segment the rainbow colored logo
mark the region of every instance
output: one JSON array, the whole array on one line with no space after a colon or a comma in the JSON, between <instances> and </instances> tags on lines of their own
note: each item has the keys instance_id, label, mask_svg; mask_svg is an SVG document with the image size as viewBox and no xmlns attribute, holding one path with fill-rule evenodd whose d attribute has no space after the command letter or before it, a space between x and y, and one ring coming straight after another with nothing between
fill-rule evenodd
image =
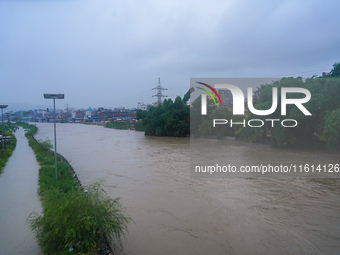
<instances>
[{"instance_id":1,"label":"rainbow colored logo","mask_svg":"<svg viewBox=\"0 0 340 255\"><path fill-rule=\"evenodd\" d=\"M198 83L205 86L210 89L210 90L214 92L214 93L217 97L218 98L221 105L222 107L222 102L220 97L216 90L214 88L207 84L200 82L196 82ZM211 92L206 89L199 87L197 87L197 88L202 90L206 92L213 100L216 106L217 106L217 104L215 98Z\"/></svg>"}]
</instances>

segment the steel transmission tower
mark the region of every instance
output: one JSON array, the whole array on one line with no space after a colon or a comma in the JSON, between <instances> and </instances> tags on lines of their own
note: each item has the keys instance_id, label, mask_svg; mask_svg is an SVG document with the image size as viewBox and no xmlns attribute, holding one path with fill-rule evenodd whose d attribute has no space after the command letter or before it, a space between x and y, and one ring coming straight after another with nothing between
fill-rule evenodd
<instances>
[{"instance_id":1,"label":"steel transmission tower","mask_svg":"<svg viewBox=\"0 0 340 255\"><path fill-rule=\"evenodd\" d=\"M157 89L157 94L155 95L153 95L153 97L157 97L157 103L158 105L162 103L162 97L168 97L165 95L163 95L162 91L165 90L167 90L167 88L163 88L161 85L160 78L158 78L158 86L154 88L153 87L153 91L155 89Z\"/></svg>"}]
</instances>

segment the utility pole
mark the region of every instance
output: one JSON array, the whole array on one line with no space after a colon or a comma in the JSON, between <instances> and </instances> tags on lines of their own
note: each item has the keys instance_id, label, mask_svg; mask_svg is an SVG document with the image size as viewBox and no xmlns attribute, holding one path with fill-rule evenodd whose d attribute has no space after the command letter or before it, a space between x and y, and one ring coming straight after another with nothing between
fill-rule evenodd
<instances>
[{"instance_id":1,"label":"utility pole","mask_svg":"<svg viewBox=\"0 0 340 255\"><path fill-rule=\"evenodd\" d=\"M6 117L7 117L8 125L9 129L11 127L10 122L9 116L14 115L10 113L5 113Z\"/></svg>"},{"instance_id":2,"label":"utility pole","mask_svg":"<svg viewBox=\"0 0 340 255\"><path fill-rule=\"evenodd\" d=\"M167 90L167 88L163 88L161 85L160 78L158 78L158 86L152 89L152 90L157 89L157 91L156 95L153 95L153 97L157 97L157 103L159 106L162 102L162 97L168 97L165 95L163 95L162 91L165 90Z\"/></svg>"},{"instance_id":3,"label":"utility pole","mask_svg":"<svg viewBox=\"0 0 340 255\"><path fill-rule=\"evenodd\" d=\"M55 103L55 99L64 99L64 94L44 94L44 98L47 99L53 99L54 111L53 110L54 128L54 147L55 165L55 173L56 181L58 180L57 167L57 153L56 130L56 114Z\"/></svg>"}]
</instances>

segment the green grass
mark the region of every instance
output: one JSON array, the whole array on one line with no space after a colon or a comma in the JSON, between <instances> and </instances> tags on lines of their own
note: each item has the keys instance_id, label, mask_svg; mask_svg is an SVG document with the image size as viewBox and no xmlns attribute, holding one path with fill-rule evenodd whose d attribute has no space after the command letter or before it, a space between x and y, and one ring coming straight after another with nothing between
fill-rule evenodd
<instances>
[{"instance_id":1,"label":"green grass","mask_svg":"<svg viewBox=\"0 0 340 255\"><path fill-rule=\"evenodd\" d=\"M124 129L126 130L130 128L131 126L130 121L115 121L111 122L107 122L104 126L104 127L118 129Z\"/></svg>"},{"instance_id":2,"label":"green grass","mask_svg":"<svg viewBox=\"0 0 340 255\"><path fill-rule=\"evenodd\" d=\"M26 126L27 131L26 135L40 165L39 174L39 194L41 195L43 208L43 214L31 213L27 221L37 238L42 250L46 254L77 254L78 252L89 254L101 247L104 239L104 234L109 237L111 241L119 240L127 230L127 226L131 221L130 217L125 216L119 198L113 199L108 196L98 181L82 189L78 181L73 177L74 173L71 166L59 155L57 167L58 171L58 182L55 178L54 157L53 152L49 150L49 142L43 141L37 142L32 136L38 129L34 126Z\"/></svg>"}]
</instances>

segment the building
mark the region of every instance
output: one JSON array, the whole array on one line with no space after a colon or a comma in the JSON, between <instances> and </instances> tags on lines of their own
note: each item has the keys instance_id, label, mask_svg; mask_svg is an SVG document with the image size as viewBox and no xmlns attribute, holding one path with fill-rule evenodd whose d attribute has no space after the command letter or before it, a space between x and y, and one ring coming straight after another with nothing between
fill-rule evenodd
<instances>
[{"instance_id":1,"label":"building","mask_svg":"<svg viewBox=\"0 0 340 255\"><path fill-rule=\"evenodd\" d=\"M77 110L79 111L75 111L73 114L72 119L76 122L82 122L84 120L85 114L84 110Z\"/></svg>"},{"instance_id":2,"label":"building","mask_svg":"<svg viewBox=\"0 0 340 255\"><path fill-rule=\"evenodd\" d=\"M138 102L136 109L139 110L148 110L148 109L150 105L144 104L144 102Z\"/></svg>"}]
</instances>

